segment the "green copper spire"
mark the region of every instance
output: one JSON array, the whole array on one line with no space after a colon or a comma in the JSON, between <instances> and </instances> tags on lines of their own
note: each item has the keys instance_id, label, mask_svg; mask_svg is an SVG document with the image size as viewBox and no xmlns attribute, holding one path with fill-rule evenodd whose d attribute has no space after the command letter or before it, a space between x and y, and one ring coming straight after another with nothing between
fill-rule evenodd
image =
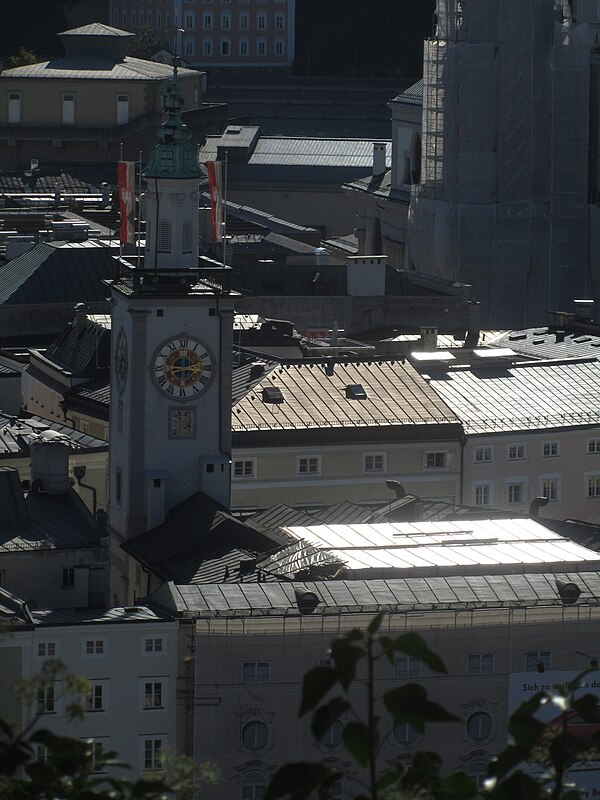
<instances>
[{"instance_id":1,"label":"green copper spire","mask_svg":"<svg viewBox=\"0 0 600 800\"><path fill-rule=\"evenodd\" d=\"M163 105L167 118L158 132L158 142L151 154L143 174L146 179L153 178L187 179L198 177L202 177L196 151L191 141L191 135L181 116L184 100L182 96L178 81L178 68L179 58L174 58L174 73L163 95Z\"/></svg>"}]
</instances>

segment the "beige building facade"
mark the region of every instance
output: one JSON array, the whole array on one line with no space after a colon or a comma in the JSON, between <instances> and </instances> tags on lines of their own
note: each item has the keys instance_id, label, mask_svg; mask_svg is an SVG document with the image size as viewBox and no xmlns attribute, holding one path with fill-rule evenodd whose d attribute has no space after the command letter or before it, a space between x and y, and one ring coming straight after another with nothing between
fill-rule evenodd
<instances>
[{"instance_id":1,"label":"beige building facade","mask_svg":"<svg viewBox=\"0 0 600 800\"><path fill-rule=\"evenodd\" d=\"M148 2L139 0L110 0L110 24L130 30L148 29L153 30L162 46L178 52L190 66L216 69L246 68L257 69L284 69L292 66L295 55L295 0L152 0Z\"/></svg>"}]
</instances>

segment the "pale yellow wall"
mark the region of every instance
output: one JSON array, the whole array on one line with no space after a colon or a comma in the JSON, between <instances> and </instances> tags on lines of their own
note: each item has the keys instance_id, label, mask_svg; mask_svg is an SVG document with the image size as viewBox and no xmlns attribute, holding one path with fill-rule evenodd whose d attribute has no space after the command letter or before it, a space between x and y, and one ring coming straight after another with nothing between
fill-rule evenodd
<instances>
[{"instance_id":1,"label":"pale yellow wall","mask_svg":"<svg viewBox=\"0 0 600 800\"><path fill-rule=\"evenodd\" d=\"M21 126L55 126L67 128L78 127L107 127L112 128L116 126L116 96L122 94L129 95L129 115L130 121L148 112L159 112L162 108L161 92L166 85L165 81L138 80L132 81L98 80L21 79L8 77L0 80L0 125L6 125L8 120L8 92L21 92ZM180 79L186 109L197 107L201 98L194 93L200 85L200 76ZM63 125L62 93L75 93L75 125Z\"/></svg>"},{"instance_id":2,"label":"pale yellow wall","mask_svg":"<svg viewBox=\"0 0 600 800\"><path fill-rule=\"evenodd\" d=\"M309 503L331 504L343 499L359 503L391 500L396 496L386 485L387 480L396 480L403 484L408 493L458 502L460 489L459 470L459 450L454 442L430 444L380 445L364 444L334 445L318 447L247 449L234 449L232 455L232 507L265 507L283 502L291 505ZM308 457L321 455L321 470L319 475L297 475L297 457ZM448 452L448 468L425 468L425 453L430 450ZM235 460L257 459L254 477L235 477L234 472ZM363 456L376 453L385 455L385 468L381 471L363 471Z\"/></svg>"}]
</instances>

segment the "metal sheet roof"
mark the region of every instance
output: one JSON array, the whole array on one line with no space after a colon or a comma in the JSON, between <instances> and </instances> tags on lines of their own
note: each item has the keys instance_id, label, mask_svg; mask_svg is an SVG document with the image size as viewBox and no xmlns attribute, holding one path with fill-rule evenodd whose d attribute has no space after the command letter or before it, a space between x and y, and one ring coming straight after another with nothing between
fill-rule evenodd
<instances>
[{"instance_id":1,"label":"metal sheet roof","mask_svg":"<svg viewBox=\"0 0 600 800\"><path fill-rule=\"evenodd\" d=\"M107 448L107 442L89 435L65 425L36 416L20 419L0 412L0 455L13 454L21 454L25 456L29 454L29 444L37 438L42 437L53 438L60 437L75 449L86 449Z\"/></svg>"},{"instance_id":2,"label":"metal sheet roof","mask_svg":"<svg viewBox=\"0 0 600 800\"><path fill-rule=\"evenodd\" d=\"M116 62L93 55L74 55L34 64L11 68L2 72L2 79L39 79L98 80L167 80L173 76L173 68L168 65L127 56L123 61ZM181 68L178 73L180 80L193 76L198 77L198 71Z\"/></svg>"},{"instance_id":3,"label":"metal sheet roof","mask_svg":"<svg viewBox=\"0 0 600 800\"><path fill-rule=\"evenodd\" d=\"M313 614L358 613L375 608L403 611L448 608L488 607L561 604L556 580L575 584L583 591L578 602L597 604L600 599L600 571L507 575L488 575L344 581L266 583L262 584L181 585L167 584L162 595L177 611L203 617L216 617L267 613L298 614L296 589L313 592L322 600Z\"/></svg>"},{"instance_id":4,"label":"metal sheet roof","mask_svg":"<svg viewBox=\"0 0 600 800\"><path fill-rule=\"evenodd\" d=\"M416 568L431 569L462 566L519 564L524 565L564 562L598 562L598 554L563 537L531 519L505 519L499 520L422 522L343 525L322 525L283 528L286 533L332 555L336 560L351 570L359 571L371 568L409 570Z\"/></svg>"},{"instance_id":5,"label":"metal sheet roof","mask_svg":"<svg viewBox=\"0 0 600 800\"><path fill-rule=\"evenodd\" d=\"M526 362L514 365L502 364L476 366L464 369L444 370L427 366L431 386L448 405L463 423L468 434L567 427L600 423L600 363L596 359L559 362Z\"/></svg>"},{"instance_id":6,"label":"metal sheet roof","mask_svg":"<svg viewBox=\"0 0 600 800\"><path fill-rule=\"evenodd\" d=\"M312 428L361 427L455 423L457 419L453 413L412 366L398 361L354 361L337 362L328 376L326 363L283 363L273 370L235 405L232 414L233 431L308 429ZM366 400L354 400L346 397L346 388L350 385L363 385L367 396ZM275 403L263 401L263 389L279 388L283 395L283 402Z\"/></svg>"}]
</instances>

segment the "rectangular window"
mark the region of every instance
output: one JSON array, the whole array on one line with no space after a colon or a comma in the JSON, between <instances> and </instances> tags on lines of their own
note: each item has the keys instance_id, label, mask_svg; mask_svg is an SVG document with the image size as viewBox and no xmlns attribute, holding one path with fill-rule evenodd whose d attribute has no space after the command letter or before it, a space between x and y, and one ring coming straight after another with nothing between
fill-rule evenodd
<instances>
[{"instance_id":1,"label":"rectangular window","mask_svg":"<svg viewBox=\"0 0 600 800\"><path fill-rule=\"evenodd\" d=\"M297 460L297 473L299 476L306 475L316 475L320 474L321 462L321 456L312 456L310 457L299 457Z\"/></svg>"},{"instance_id":2,"label":"rectangular window","mask_svg":"<svg viewBox=\"0 0 600 800\"><path fill-rule=\"evenodd\" d=\"M479 447L475 449L475 462L477 463L492 462L492 447Z\"/></svg>"},{"instance_id":3,"label":"rectangular window","mask_svg":"<svg viewBox=\"0 0 600 800\"><path fill-rule=\"evenodd\" d=\"M86 698L86 712L93 712L104 711L104 688L102 684L96 683L92 683Z\"/></svg>"},{"instance_id":4,"label":"rectangular window","mask_svg":"<svg viewBox=\"0 0 600 800\"><path fill-rule=\"evenodd\" d=\"M170 438L185 439L191 439L195 437L195 409L170 408L169 411L169 434Z\"/></svg>"},{"instance_id":5,"label":"rectangular window","mask_svg":"<svg viewBox=\"0 0 600 800\"><path fill-rule=\"evenodd\" d=\"M261 56L265 56L266 54L266 40L260 38L257 42L257 55Z\"/></svg>"},{"instance_id":6,"label":"rectangular window","mask_svg":"<svg viewBox=\"0 0 600 800\"><path fill-rule=\"evenodd\" d=\"M107 644L106 639L95 638L93 639L87 639L83 640L82 653L83 657L88 657L103 656L107 655Z\"/></svg>"},{"instance_id":7,"label":"rectangular window","mask_svg":"<svg viewBox=\"0 0 600 800\"><path fill-rule=\"evenodd\" d=\"M42 686L37 689L37 714L50 713L55 713L55 691L54 686Z\"/></svg>"},{"instance_id":8,"label":"rectangular window","mask_svg":"<svg viewBox=\"0 0 600 800\"><path fill-rule=\"evenodd\" d=\"M512 483L507 485L507 502L510 504L519 504L525 502L525 494L524 485L521 483Z\"/></svg>"},{"instance_id":9,"label":"rectangular window","mask_svg":"<svg viewBox=\"0 0 600 800\"><path fill-rule=\"evenodd\" d=\"M62 97L62 118L63 124L70 125L75 124L75 96L71 93L65 93Z\"/></svg>"},{"instance_id":10,"label":"rectangular window","mask_svg":"<svg viewBox=\"0 0 600 800\"><path fill-rule=\"evenodd\" d=\"M587 490L586 497L600 497L600 475L592 475L587 477Z\"/></svg>"},{"instance_id":11,"label":"rectangular window","mask_svg":"<svg viewBox=\"0 0 600 800\"><path fill-rule=\"evenodd\" d=\"M212 29L212 25L213 17L212 12L205 12L203 15L203 28L206 30L210 30Z\"/></svg>"},{"instance_id":12,"label":"rectangular window","mask_svg":"<svg viewBox=\"0 0 600 800\"><path fill-rule=\"evenodd\" d=\"M185 29L188 30L193 30L195 26L195 14L193 13L189 13L185 14Z\"/></svg>"},{"instance_id":13,"label":"rectangular window","mask_svg":"<svg viewBox=\"0 0 600 800\"><path fill-rule=\"evenodd\" d=\"M525 653L525 671L542 671L551 669L552 665L552 655L551 651L530 651Z\"/></svg>"},{"instance_id":14,"label":"rectangular window","mask_svg":"<svg viewBox=\"0 0 600 800\"><path fill-rule=\"evenodd\" d=\"M213 46L212 39L208 38L204 38L202 43L203 49L203 56L212 56L212 52Z\"/></svg>"},{"instance_id":15,"label":"rectangular window","mask_svg":"<svg viewBox=\"0 0 600 800\"><path fill-rule=\"evenodd\" d=\"M105 739L106 740L92 740L91 742L87 740L89 746L92 763L92 772L96 773L105 771L104 769L103 760L104 754L108 749L104 744L109 740Z\"/></svg>"},{"instance_id":16,"label":"rectangular window","mask_svg":"<svg viewBox=\"0 0 600 800\"><path fill-rule=\"evenodd\" d=\"M541 495L551 501L559 501L559 479L556 477L547 477L540 480Z\"/></svg>"},{"instance_id":17,"label":"rectangular window","mask_svg":"<svg viewBox=\"0 0 600 800\"><path fill-rule=\"evenodd\" d=\"M62 588L72 588L74 585L74 567L68 567L62 568L61 575L61 582Z\"/></svg>"},{"instance_id":18,"label":"rectangular window","mask_svg":"<svg viewBox=\"0 0 600 800\"><path fill-rule=\"evenodd\" d=\"M265 13L261 12L257 14L257 30L263 31L267 29L267 18Z\"/></svg>"},{"instance_id":19,"label":"rectangular window","mask_svg":"<svg viewBox=\"0 0 600 800\"><path fill-rule=\"evenodd\" d=\"M508 460L520 460L526 458L526 450L524 444L516 444L508 446Z\"/></svg>"},{"instance_id":20,"label":"rectangular window","mask_svg":"<svg viewBox=\"0 0 600 800\"><path fill-rule=\"evenodd\" d=\"M425 454L425 467L429 469L435 469L446 468L448 465L448 453L443 451L438 452L429 452Z\"/></svg>"},{"instance_id":21,"label":"rectangular window","mask_svg":"<svg viewBox=\"0 0 600 800\"><path fill-rule=\"evenodd\" d=\"M122 474L121 470L117 466L115 474L115 497L117 502L120 503L122 499Z\"/></svg>"},{"instance_id":22,"label":"rectangular window","mask_svg":"<svg viewBox=\"0 0 600 800\"><path fill-rule=\"evenodd\" d=\"M421 661L413 657L405 656L400 656L395 658L394 665L394 678L404 680L417 678L421 677L422 671L422 666Z\"/></svg>"},{"instance_id":23,"label":"rectangular window","mask_svg":"<svg viewBox=\"0 0 600 800\"><path fill-rule=\"evenodd\" d=\"M557 441L543 443L542 452L543 457L553 457L559 455L559 442Z\"/></svg>"},{"instance_id":24,"label":"rectangular window","mask_svg":"<svg viewBox=\"0 0 600 800\"><path fill-rule=\"evenodd\" d=\"M487 506L491 504L491 488L490 484L479 484L474 487L474 502L475 506Z\"/></svg>"},{"instance_id":25,"label":"rectangular window","mask_svg":"<svg viewBox=\"0 0 600 800\"><path fill-rule=\"evenodd\" d=\"M270 682L270 662L242 662L242 684L266 684Z\"/></svg>"},{"instance_id":26,"label":"rectangular window","mask_svg":"<svg viewBox=\"0 0 600 800\"><path fill-rule=\"evenodd\" d=\"M494 674L494 653L484 653L482 654L469 654L468 659L467 670L469 675Z\"/></svg>"},{"instance_id":27,"label":"rectangular window","mask_svg":"<svg viewBox=\"0 0 600 800\"><path fill-rule=\"evenodd\" d=\"M587 454L595 454L600 453L600 438L596 438L587 440Z\"/></svg>"},{"instance_id":28,"label":"rectangular window","mask_svg":"<svg viewBox=\"0 0 600 800\"><path fill-rule=\"evenodd\" d=\"M57 656L57 643L53 641L49 641L47 642L39 642L37 645L37 658L53 658Z\"/></svg>"},{"instance_id":29,"label":"rectangular window","mask_svg":"<svg viewBox=\"0 0 600 800\"><path fill-rule=\"evenodd\" d=\"M126 125L129 121L129 96L122 94L117 96L116 101L116 122L117 126Z\"/></svg>"},{"instance_id":30,"label":"rectangular window","mask_svg":"<svg viewBox=\"0 0 600 800\"><path fill-rule=\"evenodd\" d=\"M9 92L8 103L8 124L19 124L21 121L21 104L22 96L21 92Z\"/></svg>"},{"instance_id":31,"label":"rectangular window","mask_svg":"<svg viewBox=\"0 0 600 800\"><path fill-rule=\"evenodd\" d=\"M386 467L386 459L384 453L371 453L369 454L364 454L363 459L363 472L384 471Z\"/></svg>"},{"instance_id":32,"label":"rectangular window","mask_svg":"<svg viewBox=\"0 0 600 800\"><path fill-rule=\"evenodd\" d=\"M143 748L143 770L159 770L162 766L162 755L163 743L161 738L149 738L144 739Z\"/></svg>"},{"instance_id":33,"label":"rectangular window","mask_svg":"<svg viewBox=\"0 0 600 800\"><path fill-rule=\"evenodd\" d=\"M221 42L221 55L224 56L228 56L230 55L231 47L231 43L229 39L222 39Z\"/></svg>"},{"instance_id":34,"label":"rectangular window","mask_svg":"<svg viewBox=\"0 0 600 800\"><path fill-rule=\"evenodd\" d=\"M247 56L249 51L249 40L245 38L241 38L239 41L239 55L243 56Z\"/></svg>"},{"instance_id":35,"label":"rectangular window","mask_svg":"<svg viewBox=\"0 0 600 800\"><path fill-rule=\"evenodd\" d=\"M275 29L282 32L285 28L285 15L281 13L275 14Z\"/></svg>"},{"instance_id":36,"label":"rectangular window","mask_svg":"<svg viewBox=\"0 0 600 800\"><path fill-rule=\"evenodd\" d=\"M234 477L255 477L256 473L256 459L248 459L246 460L234 460Z\"/></svg>"},{"instance_id":37,"label":"rectangular window","mask_svg":"<svg viewBox=\"0 0 600 800\"><path fill-rule=\"evenodd\" d=\"M144 653L163 653L163 638L144 638Z\"/></svg>"},{"instance_id":38,"label":"rectangular window","mask_svg":"<svg viewBox=\"0 0 600 800\"><path fill-rule=\"evenodd\" d=\"M229 12L223 12L221 15L221 28L224 30L229 30L231 27L231 16Z\"/></svg>"},{"instance_id":39,"label":"rectangular window","mask_svg":"<svg viewBox=\"0 0 600 800\"><path fill-rule=\"evenodd\" d=\"M158 709L163 709L163 686L162 681L144 681L144 702L143 706L145 710Z\"/></svg>"},{"instance_id":40,"label":"rectangular window","mask_svg":"<svg viewBox=\"0 0 600 800\"><path fill-rule=\"evenodd\" d=\"M275 55L279 56L283 56L285 52L285 44L283 40L281 39L276 39L275 42Z\"/></svg>"},{"instance_id":41,"label":"rectangular window","mask_svg":"<svg viewBox=\"0 0 600 800\"><path fill-rule=\"evenodd\" d=\"M246 11L239 14L239 24L240 30L249 30L249 15Z\"/></svg>"}]
</instances>

